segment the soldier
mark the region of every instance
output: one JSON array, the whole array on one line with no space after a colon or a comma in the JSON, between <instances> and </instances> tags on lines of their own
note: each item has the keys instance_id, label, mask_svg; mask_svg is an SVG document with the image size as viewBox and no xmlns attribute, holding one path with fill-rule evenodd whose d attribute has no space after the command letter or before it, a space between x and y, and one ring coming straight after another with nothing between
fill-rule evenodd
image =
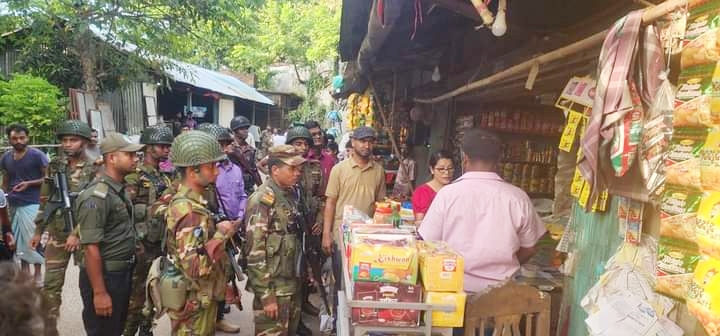
<instances>
[{"instance_id":1,"label":"soldier","mask_svg":"<svg viewBox=\"0 0 720 336\"><path fill-rule=\"evenodd\" d=\"M77 213L80 238L83 249L83 261L80 268L79 285L84 307L82 314L87 336L104 335L122 335L127 317L129 300L131 293L132 272L135 262L135 252L136 244L133 219L133 206L124 184L125 176L135 171L138 161L137 152L145 146L140 144L133 144L127 136L117 133L109 133L99 146L105 163L103 172L77 197Z\"/></svg>"},{"instance_id":2,"label":"soldier","mask_svg":"<svg viewBox=\"0 0 720 336\"><path fill-rule=\"evenodd\" d=\"M249 145L246 140L249 133L250 122L245 116L238 116L232 119L230 127L233 133L235 140L235 148L229 156L231 160L242 168L243 172L246 194L250 195L255 190L255 186L259 186L262 182L256 164L256 150Z\"/></svg>"},{"instance_id":3,"label":"soldier","mask_svg":"<svg viewBox=\"0 0 720 336\"><path fill-rule=\"evenodd\" d=\"M219 173L215 184L209 186L205 199L215 199L217 204L217 209L209 209L215 213L222 213L222 217L232 221L237 228L242 220L247 202L247 196L243 184L244 183L242 169L237 165L229 160L223 160L217 164ZM224 153L227 154L233 150L233 137L228 129L216 124L204 123L199 126L198 130L204 131L216 138ZM218 302L218 311L216 329L223 332L230 333L236 333L240 331L240 327L231 323L224 319L225 309L225 299ZM229 281L235 280L235 273L229 268L229 274L227 274Z\"/></svg>"},{"instance_id":4,"label":"soldier","mask_svg":"<svg viewBox=\"0 0 720 336\"><path fill-rule=\"evenodd\" d=\"M288 130L286 142L294 147L296 151L306 159L297 188L304 226L303 231L305 235L303 250L306 256L306 260L311 262L309 266L313 269L313 281L320 281L320 271L325 258L321 252L322 215L320 210L324 205L323 189L325 180L323 175L320 161L310 157L310 147L313 142L312 136L309 130L301 125ZM298 296L298 302L304 313L314 316L319 315L319 310L309 302L310 286L309 281L302 281ZM298 334L312 336L312 332L301 320L298 327Z\"/></svg>"},{"instance_id":5,"label":"soldier","mask_svg":"<svg viewBox=\"0 0 720 336\"><path fill-rule=\"evenodd\" d=\"M132 173L126 176L125 180L134 208L135 229L136 237L139 243L136 256L137 260L133 275L133 293L131 297L128 312L128 318L125 328L124 335L134 335L140 329L140 336L152 335L152 318L143 316L142 311L145 301L145 285L149 269L154 259L162 254L162 240L166 223L152 219L152 214L148 213L156 201L172 186L169 178L159 171L159 164L168 159L173 137L172 130L164 126L147 127L141 135L140 143L145 145L143 163Z\"/></svg>"},{"instance_id":6,"label":"soldier","mask_svg":"<svg viewBox=\"0 0 720 336\"><path fill-rule=\"evenodd\" d=\"M38 247L43 233L47 230L49 237L45 250L46 265L43 291L48 300L50 309L48 313L52 325L49 327L54 329L59 313L66 270L71 255L79 248L80 244L77 225L72 231L67 231L65 219L61 209L55 202L47 203L49 198L59 199L59 190L55 189L54 179L59 173L63 173L67 178L68 190L71 195L76 195L88 186L96 175L97 169L93 160L86 155L86 147L91 137L91 129L87 124L77 120L67 120L59 125L56 135L61 143L61 153L50 162L47 175L41 187L41 209L35 220L37 225L35 233L30 245L34 249Z\"/></svg>"},{"instance_id":7,"label":"soldier","mask_svg":"<svg viewBox=\"0 0 720 336\"><path fill-rule=\"evenodd\" d=\"M299 307L296 302L301 270L296 266L301 255L300 229L299 224L301 219L294 193L294 187L299 181L302 171L302 164L306 161L291 145L281 145L270 148L268 164L270 176L250 198L245 217L248 244L245 248L248 264L248 285L250 290L255 293L254 305L256 330L254 335L294 336L300 317Z\"/></svg>"},{"instance_id":8,"label":"soldier","mask_svg":"<svg viewBox=\"0 0 720 336\"><path fill-rule=\"evenodd\" d=\"M208 185L214 183L218 175L218 168L216 163L226 158L215 138L203 131L188 131L175 139L170 157L178 170L181 181L177 192L170 202L167 212L167 249L169 258L192 285L187 293L183 310L169 310L168 314L171 320L173 335L214 335L218 307L217 302L225 298L226 290L228 260L224 247L226 242L234 233L234 224L226 220L218 223L207 206L207 201L202 195Z\"/></svg>"}]
</instances>

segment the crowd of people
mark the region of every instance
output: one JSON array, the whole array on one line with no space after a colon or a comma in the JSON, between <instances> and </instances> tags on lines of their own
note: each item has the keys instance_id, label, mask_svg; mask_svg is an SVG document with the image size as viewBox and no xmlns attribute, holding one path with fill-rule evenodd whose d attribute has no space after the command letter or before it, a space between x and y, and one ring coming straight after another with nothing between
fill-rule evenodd
<instances>
[{"instance_id":1,"label":"crowd of people","mask_svg":"<svg viewBox=\"0 0 720 336\"><path fill-rule=\"evenodd\" d=\"M14 293L23 288L41 288L26 291L46 313L43 321L29 315L22 322L0 310L0 329L14 324L36 335L56 335L65 275L71 255L80 267L79 287L84 307L82 316L87 335L151 335L156 317L168 314L173 335L213 335L216 330L237 334L242 327L224 319L231 305L240 305L238 281L247 276L247 290L254 293L253 309L255 335L312 335L311 327L302 321L302 312L318 316L319 310L307 299L315 286L323 292L322 267L331 263L334 279L340 279L342 253L338 248L343 210L346 204L371 215L376 204L387 196L384 166L374 155L376 131L368 127L355 128L343 154L315 120L291 128L281 138L267 127L256 140L249 138L251 122L238 115L227 128L214 124L201 124L176 136L168 126L151 126L144 130L137 145L120 133L108 133L98 147L102 160L95 160L90 149L98 136L87 124L74 120L65 121L56 130L62 151L50 161L41 151L27 146L30 131L20 124L6 127L12 149L0 157L9 212L7 220L1 215L3 234L0 255L20 260L21 272L11 271L7 265L0 265L1 286L21 286L7 290ZM447 151L432 153L428 166L433 179L416 187L408 184L421 238L446 241L465 257L466 291L478 292L509 277L533 254L536 241L546 232L526 193L502 180L493 170L500 156L501 140L492 133L474 130L465 133L462 144L463 162L455 163ZM457 163L464 173L452 183ZM167 161L173 165L172 174L162 167ZM321 307L333 312L337 301ZM37 287L27 285L32 276ZM39 269L45 263L44 278Z\"/></svg>"}]
</instances>

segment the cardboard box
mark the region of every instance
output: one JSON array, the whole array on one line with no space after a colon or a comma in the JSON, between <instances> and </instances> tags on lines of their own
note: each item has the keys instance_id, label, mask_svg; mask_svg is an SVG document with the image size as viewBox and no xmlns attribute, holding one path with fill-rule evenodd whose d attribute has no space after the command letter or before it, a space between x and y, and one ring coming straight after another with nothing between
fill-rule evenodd
<instances>
[{"instance_id":1,"label":"cardboard box","mask_svg":"<svg viewBox=\"0 0 720 336\"><path fill-rule=\"evenodd\" d=\"M354 300L393 302L403 302L418 303L422 302L423 296L423 288L419 285L412 285L370 282L354 282ZM415 310L371 309L373 308L352 308L352 322L358 324L364 325L410 327L419 325L421 313L421 311Z\"/></svg>"},{"instance_id":2,"label":"cardboard box","mask_svg":"<svg viewBox=\"0 0 720 336\"><path fill-rule=\"evenodd\" d=\"M391 230L355 231L352 238L352 243L347 252L349 256L349 271L354 281L379 282L400 283L414 286L417 282L418 272L418 252L415 237L401 230L395 229Z\"/></svg>"},{"instance_id":3,"label":"cardboard box","mask_svg":"<svg viewBox=\"0 0 720 336\"><path fill-rule=\"evenodd\" d=\"M467 294L463 292L457 293L435 292L427 292L426 294L425 303L432 304L453 304L457 307L455 312L446 312L432 311L432 325L435 327L451 327L455 328L462 327L464 323L464 316Z\"/></svg>"},{"instance_id":4,"label":"cardboard box","mask_svg":"<svg viewBox=\"0 0 720 336\"><path fill-rule=\"evenodd\" d=\"M418 242L419 254L420 273L424 287L427 291L442 292L459 292L463 291L464 281L464 258L442 242L434 242L423 241Z\"/></svg>"}]
</instances>

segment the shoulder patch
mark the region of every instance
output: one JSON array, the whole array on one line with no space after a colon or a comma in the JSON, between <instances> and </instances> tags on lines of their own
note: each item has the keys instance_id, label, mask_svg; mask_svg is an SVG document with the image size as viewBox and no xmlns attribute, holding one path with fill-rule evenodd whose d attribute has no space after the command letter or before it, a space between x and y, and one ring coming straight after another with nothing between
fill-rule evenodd
<instances>
[{"instance_id":1,"label":"shoulder patch","mask_svg":"<svg viewBox=\"0 0 720 336\"><path fill-rule=\"evenodd\" d=\"M106 199L109 189L108 185L102 182L99 182L93 189L93 195L102 199Z\"/></svg>"},{"instance_id":2,"label":"shoulder patch","mask_svg":"<svg viewBox=\"0 0 720 336\"><path fill-rule=\"evenodd\" d=\"M275 199L275 195L271 188L267 188L265 192L260 199L260 203L266 206L271 207L274 205Z\"/></svg>"}]
</instances>

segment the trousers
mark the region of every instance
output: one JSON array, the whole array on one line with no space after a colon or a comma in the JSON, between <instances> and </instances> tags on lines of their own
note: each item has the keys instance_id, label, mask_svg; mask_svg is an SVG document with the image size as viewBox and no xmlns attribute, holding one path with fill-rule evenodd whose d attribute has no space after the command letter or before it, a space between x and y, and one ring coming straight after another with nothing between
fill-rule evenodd
<instances>
[{"instance_id":1,"label":"trousers","mask_svg":"<svg viewBox=\"0 0 720 336\"><path fill-rule=\"evenodd\" d=\"M93 290L87 273L84 268L80 268L79 283L80 291L84 307L82 314L85 329L88 336L121 336L125 325L128 314L129 299L131 294L133 266L125 270L113 272L103 271L103 277L106 288L112 300L112 315L109 317L101 317L96 315L94 305L94 300Z\"/></svg>"}]
</instances>

